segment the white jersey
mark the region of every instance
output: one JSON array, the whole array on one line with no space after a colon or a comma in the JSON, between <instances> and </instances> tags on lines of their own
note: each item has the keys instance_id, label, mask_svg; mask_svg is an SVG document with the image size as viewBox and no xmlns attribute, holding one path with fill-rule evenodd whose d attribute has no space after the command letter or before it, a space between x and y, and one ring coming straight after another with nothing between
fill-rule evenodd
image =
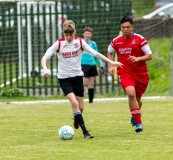
<instances>
[{"instance_id":1,"label":"white jersey","mask_svg":"<svg viewBox=\"0 0 173 160\"><path fill-rule=\"evenodd\" d=\"M69 42L64 39L66 38L59 39L47 50L43 58L47 59L46 60L50 59L52 55L56 52L57 53L58 61L58 75L57 73L58 78L62 79L65 78L79 76L83 76L83 73L81 69L81 59L83 52L83 50L89 53L94 56L96 56L98 52L91 48L84 40L79 37L75 37L72 42L69 43Z\"/></svg>"}]
</instances>

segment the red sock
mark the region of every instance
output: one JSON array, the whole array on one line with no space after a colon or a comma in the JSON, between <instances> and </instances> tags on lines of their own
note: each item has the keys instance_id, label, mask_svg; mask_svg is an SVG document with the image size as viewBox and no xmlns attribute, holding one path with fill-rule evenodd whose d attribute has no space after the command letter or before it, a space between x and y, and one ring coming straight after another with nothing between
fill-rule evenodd
<instances>
[{"instance_id":1,"label":"red sock","mask_svg":"<svg viewBox=\"0 0 173 160\"><path fill-rule=\"evenodd\" d=\"M131 109L131 114L134 119L135 122L138 123L142 124L141 116L140 113L140 109L138 108L133 108L135 109Z\"/></svg>"}]
</instances>

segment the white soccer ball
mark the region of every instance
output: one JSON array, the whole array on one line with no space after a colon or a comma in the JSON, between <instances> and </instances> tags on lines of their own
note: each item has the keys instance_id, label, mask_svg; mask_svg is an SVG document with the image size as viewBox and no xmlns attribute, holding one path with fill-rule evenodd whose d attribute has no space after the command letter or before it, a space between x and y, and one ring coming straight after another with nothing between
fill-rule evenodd
<instances>
[{"instance_id":1,"label":"white soccer ball","mask_svg":"<svg viewBox=\"0 0 173 160\"><path fill-rule=\"evenodd\" d=\"M60 139L65 140L71 140L74 136L74 131L72 127L67 125L62 126L59 130L59 135Z\"/></svg>"},{"instance_id":2,"label":"white soccer ball","mask_svg":"<svg viewBox=\"0 0 173 160\"><path fill-rule=\"evenodd\" d=\"M111 84L112 82L112 76L109 75L107 78L108 83Z\"/></svg>"}]
</instances>

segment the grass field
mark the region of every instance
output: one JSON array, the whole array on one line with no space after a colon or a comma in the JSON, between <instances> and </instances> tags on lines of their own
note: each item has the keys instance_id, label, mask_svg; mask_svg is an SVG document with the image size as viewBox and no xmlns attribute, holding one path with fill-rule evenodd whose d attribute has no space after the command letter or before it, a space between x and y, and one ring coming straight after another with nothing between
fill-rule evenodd
<instances>
[{"instance_id":1,"label":"grass field","mask_svg":"<svg viewBox=\"0 0 173 160\"><path fill-rule=\"evenodd\" d=\"M73 139L68 141L60 140L57 132L61 126L67 124L72 126L73 121L72 120L73 117L71 108L69 103L51 103L43 104L45 103L33 104L0 104L0 135L1 139L0 144L0 160L8 159L19 160L17 159L28 160L65 160L86 160L90 159L97 160L163 160L172 160L173 155L172 138L173 129L172 125L173 107L172 108L173 100L143 100L142 119L143 119L144 131L140 133L135 133L134 128L130 124L130 113L126 101L104 101L96 102L93 104L89 104L85 101L85 109L83 115L85 119L86 126L95 137L92 139L84 139L80 129L75 130L75 135Z\"/></svg>"},{"instance_id":2,"label":"grass field","mask_svg":"<svg viewBox=\"0 0 173 160\"><path fill-rule=\"evenodd\" d=\"M156 0L140 0L136 1L133 1L132 3L132 7L135 11L136 18L142 18L142 16L143 16L150 13L155 10L155 3L154 1Z\"/></svg>"}]
</instances>

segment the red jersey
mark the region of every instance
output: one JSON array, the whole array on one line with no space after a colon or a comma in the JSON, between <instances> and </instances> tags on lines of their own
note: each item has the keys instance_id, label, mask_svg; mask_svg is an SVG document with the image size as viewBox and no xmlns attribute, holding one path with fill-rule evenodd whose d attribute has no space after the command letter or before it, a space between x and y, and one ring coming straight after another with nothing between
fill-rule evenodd
<instances>
[{"instance_id":1,"label":"red jersey","mask_svg":"<svg viewBox=\"0 0 173 160\"><path fill-rule=\"evenodd\" d=\"M117 69L117 73L120 74L124 73L125 72L132 73L136 73L140 72L147 71L147 66L145 61L136 62L134 63L129 60L129 56L133 56L138 57L143 56L146 54L151 54L149 46L145 38L138 34L133 33L133 35L129 38L124 38L124 36L122 35L115 38L113 40L110 45L108 49L108 52L116 51L118 57L118 61L122 63L124 65L123 68L118 67Z\"/></svg>"}]
</instances>

